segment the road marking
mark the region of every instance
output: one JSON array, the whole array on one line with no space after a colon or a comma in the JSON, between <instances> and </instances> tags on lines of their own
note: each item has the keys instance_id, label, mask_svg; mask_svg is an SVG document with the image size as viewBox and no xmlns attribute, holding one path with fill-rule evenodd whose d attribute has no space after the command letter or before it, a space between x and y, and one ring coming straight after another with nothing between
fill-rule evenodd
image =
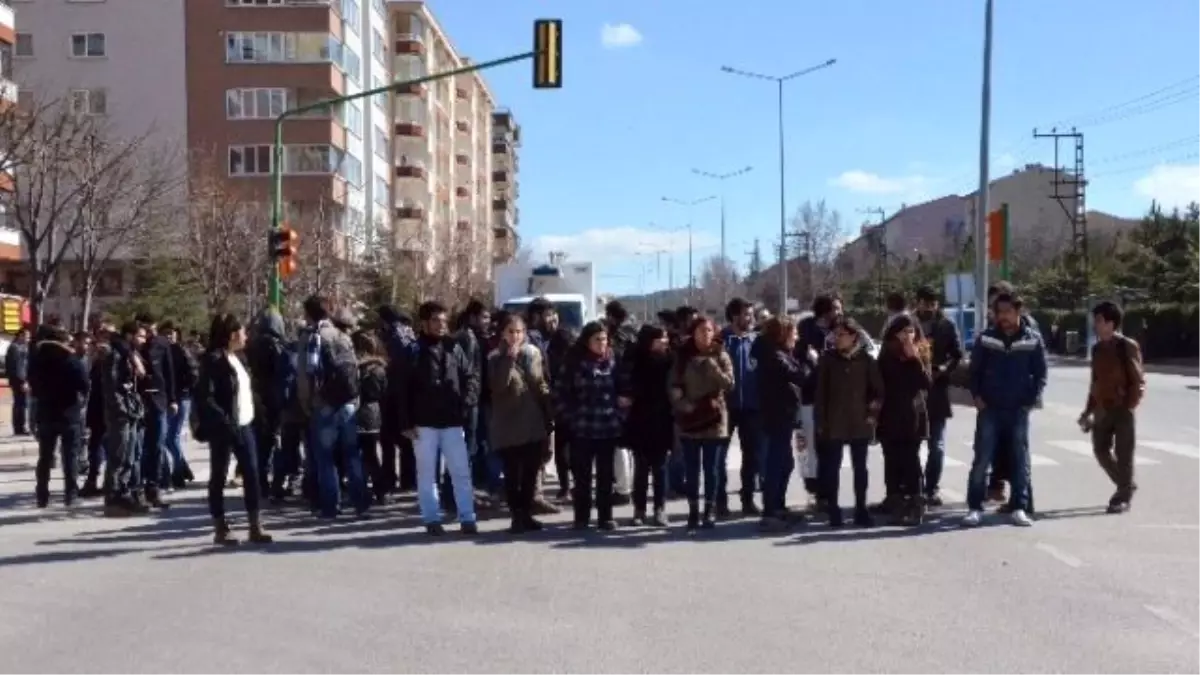
<instances>
[{"instance_id":1,"label":"road marking","mask_svg":"<svg viewBox=\"0 0 1200 675\"><path fill-rule=\"evenodd\" d=\"M1059 462L1051 458L1036 454L1030 452L1030 466L1058 466ZM973 441L963 441L963 445L969 447L973 447Z\"/></svg>"},{"instance_id":2,"label":"road marking","mask_svg":"<svg viewBox=\"0 0 1200 675\"><path fill-rule=\"evenodd\" d=\"M968 464L949 455L950 454L943 453L944 458L943 463L945 467L967 467ZM923 445L920 452L921 454L921 460L923 465L928 462L928 448Z\"/></svg>"},{"instance_id":3,"label":"road marking","mask_svg":"<svg viewBox=\"0 0 1200 675\"><path fill-rule=\"evenodd\" d=\"M1054 440L1046 442L1050 445L1068 452L1092 459L1094 459L1094 454L1091 441L1076 440ZM1144 457L1135 455L1135 465L1156 465L1161 463L1159 461L1148 457Z\"/></svg>"},{"instance_id":4,"label":"road marking","mask_svg":"<svg viewBox=\"0 0 1200 675\"><path fill-rule=\"evenodd\" d=\"M1035 548L1045 553L1065 565L1072 568L1077 569L1083 566L1083 561L1049 544L1040 542L1035 545Z\"/></svg>"},{"instance_id":5,"label":"road marking","mask_svg":"<svg viewBox=\"0 0 1200 675\"><path fill-rule=\"evenodd\" d=\"M1200 638L1200 631L1197 631L1183 616L1171 609L1166 607L1146 604L1142 607L1156 617L1189 635L1194 638Z\"/></svg>"},{"instance_id":6,"label":"road marking","mask_svg":"<svg viewBox=\"0 0 1200 675\"><path fill-rule=\"evenodd\" d=\"M1179 443L1159 441L1139 441L1138 445L1143 446L1166 453L1192 459L1200 459L1200 453L1195 446L1191 446Z\"/></svg>"}]
</instances>

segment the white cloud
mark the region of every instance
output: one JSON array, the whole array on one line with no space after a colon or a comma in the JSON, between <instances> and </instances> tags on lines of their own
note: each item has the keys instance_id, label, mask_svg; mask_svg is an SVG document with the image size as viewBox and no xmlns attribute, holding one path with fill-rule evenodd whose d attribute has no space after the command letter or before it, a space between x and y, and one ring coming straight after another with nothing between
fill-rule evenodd
<instances>
[{"instance_id":1,"label":"white cloud","mask_svg":"<svg viewBox=\"0 0 1200 675\"><path fill-rule=\"evenodd\" d=\"M532 247L537 257L542 259L548 251L565 251L572 260L584 260L600 263L627 263L640 254L653 254L659 251L667 253L685 253L688 249L688 234L686 230L669 231L625 226L621 227L588 229L573 235L543 235L535 238ZM697 232L692 235L693 250L715 246L720 241L711 235Z\"/></svg>"},{"instance_id":2,"label":"white cloud","mask_svg":"<svg viewBox=\"0 0 1200 675\"><path fill-rule=\"evenodd\" d=\"M924 195L929 182L928 178L920 174L916 174L894 177L886 177L873 173L860 170L851 170L842 173L829 181L830 185L853 192L878 195L894 195L912 198Z\"/></svg>"},{"instance_id":3,"label":"white cloud","mask_svg":"<svg viewBox=\"0 0 1200 675\"><path fill-rule=\"evenodd\" d=\"M601 42L604 47L610 49L620 49L634 46L642 42L643 38L642 34L630 24L624 23L611 24L607 23L602 26L601 33Z\"/></svg>"},{"instance_id":4,"label":"white cloud","mask_svg":"<svg viewBox=\"0 0 1200 675\"><path fill-rule=\"evenodd\" d=\"M1194 201L1200 201L1200 165L1173 165L1164 164L1155 167L1146 175L1134 182L1133 189L1140 196L1154 200L1165 208L1182 207Z\"/></svg>"}]
</instances>

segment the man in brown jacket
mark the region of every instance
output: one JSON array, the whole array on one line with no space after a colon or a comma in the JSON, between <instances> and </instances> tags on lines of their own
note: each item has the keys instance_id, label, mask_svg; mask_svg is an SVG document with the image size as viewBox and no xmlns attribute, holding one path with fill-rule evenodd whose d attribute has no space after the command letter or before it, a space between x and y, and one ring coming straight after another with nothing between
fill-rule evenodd
<instances>
[{"instance_id":1,"label":"man in brown jacket","mask_svg":"<svg viewBox=\"0 0 1200 675\"><path fill-rule=\"evenodd\" d=\"M1093 323L1098 340L1091 352L1091 382L1086 406L1078 421L1082 429L1091 431L1094 453L1101 467L1117 487L1108 507L1108 513L1122 513L1128 510L1136 485L1134 481L1134 456L1136 441L1135 411L1143 395L1145 385L1139 343L1119 333L1123 319L1123 312L1115 303L1100 302L1092 311Z\"/></svg>"}]
</instances>

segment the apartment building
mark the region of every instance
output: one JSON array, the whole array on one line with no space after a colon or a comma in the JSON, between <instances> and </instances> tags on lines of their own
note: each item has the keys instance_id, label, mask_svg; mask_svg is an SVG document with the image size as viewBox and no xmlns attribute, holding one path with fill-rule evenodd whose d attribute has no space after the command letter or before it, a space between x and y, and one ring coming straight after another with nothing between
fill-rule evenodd
<instances>
[{"instance_id":1,"label":"apartment building","mask_svg":"<svg viewBox=\"0 0 1200 675\"><path fill-rule=\"evenodd\" d=\"M0 0L0 106L14 106L18 99L18 90L13 78L13 61L16 39L14 13L9 0ZM2 201L0 199L0 261L19 261L21 256L20 237L18 232L8 224ZM0 171L0 192L11 190L12 186L11 180L6 172Z\"/></svg>"},{"instance_id":2,"label":"apartment building","mask_svg":"<svg viewBox=\"0 0 1200 675\"><path fill-rule=\"evenodd\" d=\"M492 216L493 262L501 263L509 261L515 256L519 243L518 231L519 213L517 202L519 195L518 173L519 169L519 150L521 142L521 129L510 110L502 109L494 112L492 129L493 185Z\"/></svg>"},{"instance_id":3,"label":"apartment building","mask_svg":"<svg viewBox=\"0 0 1200 675\"><path fill-rule=\"evenodd\" d=\"M394 139L392 154L395 170L393 193L395 247L429 274L448 263L451 279L490 279L493 243L491 232L493 193L492 170L492 115L495 98L478 72L396 90L392 96ZM424 2L388 2L390 42L394 47L393 76L396 81L412 80L432 73L460 68L470 61L458 53Z\"/></svg>"}]
</instances>

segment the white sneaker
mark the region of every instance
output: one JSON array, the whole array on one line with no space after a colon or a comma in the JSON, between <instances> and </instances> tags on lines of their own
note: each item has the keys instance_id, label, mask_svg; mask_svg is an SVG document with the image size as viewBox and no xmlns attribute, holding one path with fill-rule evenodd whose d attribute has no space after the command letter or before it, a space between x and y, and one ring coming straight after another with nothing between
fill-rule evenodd
<instances>
[{"instance_id":1,"label":"white sneaker","mask_svg":"<svg viewBox=\"0 0 1200 675\"><path fill-rule=\"evenodd\" d=\"M977 510L971 510L962 520L961 524L965 527L975 527L980 525L982 521L982 512Z\"/></svg>"},{"instance_id":2,"label":"white sneaker","mask_svg":"<svg viewBox=\"0 0 1200 675\"><path fill-rule=\"evenodd\" d=\"M1033 525L1033 521L1024 510L1018 509L1012 512L1011 517L1011 522L1015 525L1023 527L1028 527Z\"/></svg>"}]
</instances>

